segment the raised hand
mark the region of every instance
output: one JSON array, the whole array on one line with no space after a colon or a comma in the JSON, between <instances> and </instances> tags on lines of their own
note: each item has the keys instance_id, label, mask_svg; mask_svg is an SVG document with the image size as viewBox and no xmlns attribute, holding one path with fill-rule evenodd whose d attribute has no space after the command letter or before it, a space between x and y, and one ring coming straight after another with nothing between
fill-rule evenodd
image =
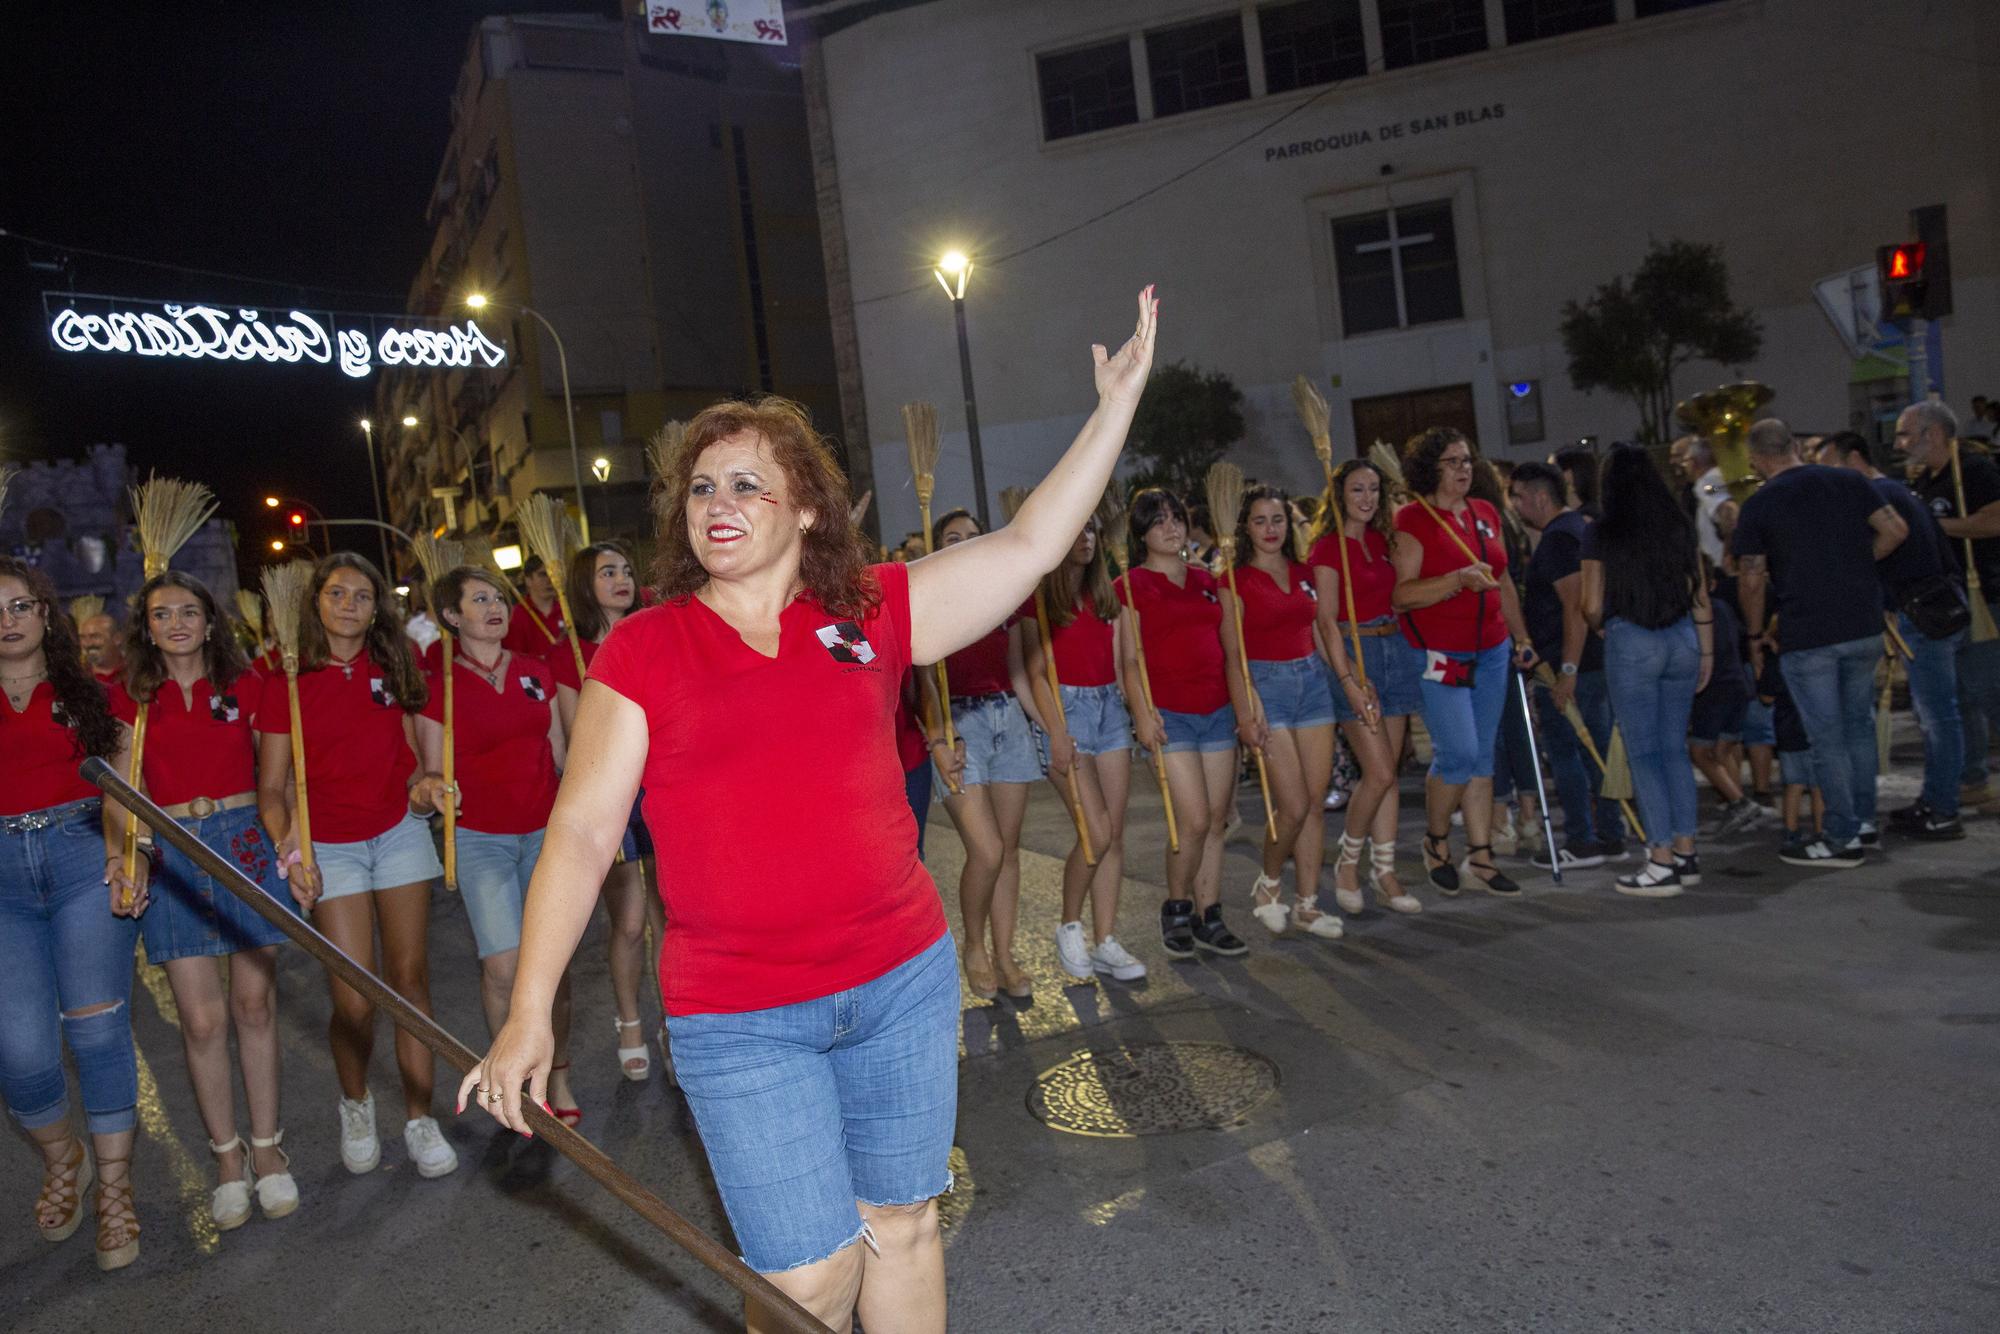
<instances>
[{"instance_id":1,"label":"raised hand","mask_svg":"<svg viewBox=\"0 0 2000 1334\"><path fill-rule=\"evenodd\" d=\"M1092 345L1096 387L1102 400L1118 402L1128 407L1135 407L1147 383L1154 356L1157 325L1158 301L1151 284L1138 295L1138 320L1133 334L1115 354L1108 355L1104 345Z\"/></svg>"}]
</instances>

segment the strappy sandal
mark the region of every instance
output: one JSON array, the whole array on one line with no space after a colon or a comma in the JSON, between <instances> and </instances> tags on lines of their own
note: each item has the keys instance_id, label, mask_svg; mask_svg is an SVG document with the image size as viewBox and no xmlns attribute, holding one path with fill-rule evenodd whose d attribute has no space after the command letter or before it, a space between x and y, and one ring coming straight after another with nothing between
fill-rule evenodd
<instances>
[{"instance_id":1,"label":"strappy sandal","mask_svg":"<svg viewBox=\"0 0 2000 1334\"><path fill-rule=\"evenodd\" d=\"M649 1076L651 1066L649 1049L643 1041L637 1046L618 1046L617 1053L623 1077L632 1082L645 1082ZM626 1029L641 1029L641 1021L637 1019L629 1021L614 1018L615 1029L621 1036Z\"/></svg>"},{"instance_id":2,"label":"strappy sandal","mask_svg":"<svg viewBox=\"0 0 2000 1334\"><path fill-rule=\"evenodd\" d=\"M249 1219L251 1212L250 1164L241 1135L236 1134L224 1143L209 1142L210 1152L217 1157L233 1152L244 1153L244 1176L236 1180L219 1183L212 1193L210 1212L211 1219L219 1230L226 1231L239 1227Z\"/></svg>"},{"instance_id":3,"label":"strappy sandal","mask_svg":"<svg viewBox=\"0 0 2000 1334\"><path fill-rule=\"evenodd\" d=\"M549 1109L552 1115L566 1125L574 1127L580 1123L583 1115L580 1105L560 1106L551 1103ZM568 1071L571 1067L571 1063L567 1061L551 1066L551 1076L558 1071Z\"/></svg>"},{"instance_id":4,"label":"strappy sandal","mask_svg":"<svg viewBox=\"0 0 2000 1334\"><path fill-rule=\"evenodd\" d=\"M1022 1001L1032 999L1033 992L1031 978L1012 957L1001 959L997 966L998 979L1002 990L1013 1000Z\"/></svg>"},{"instance_id":5,"label":"strappy sandal","mask_svg":"<svg viewBox=\"0 0 2000 1334\"><path fill-rule=\"evenodd\" d=\"M140 1224L133 1204L128 1158L99 1160L100 1172L96 1190L97 1238L96 1262L100 1270L108 1272L126 1267L136 1260L140 1252ZM118 1181L108 1180L101 1169L115 1165L125 1165L127 1173Z\"/></svg>"},{"instance_id":6,"label":"strappy sandal","mask_svg":"<svg viewBox=\"0 0 2000 1334\"><path fill-rule=\"evenodd\" d=\"M1365 907L1358 881L1358 865L1366 842L1364 838L1350 836L1342 832L1339 837L1338 852L1334 868L1336 901L1341 910L1350 915L1360 914ZM1356 886L1351 889L1340 884L1343 873L1351 870L1355 872Z\"/></svg>"},{"instance_id":7,"label":"strappy sandal","mask_svg":"<svg viewBox=\"0 0 2000 1334\"><path fill-rule=\"evenodd\" d=\"M1370 850L1371 866L1370 885L1375 894L1378 905L1394 912L1409 915L1419 914L1424 910L1421 901L1402 887L1396 878L1396 853L1394 844L1371 843Z\"/></svg>"},{"instance_id":8,"label":"strappy sandal","mask_svg":"<svg viewBox=\"0 0 2000 1334\"><path fill-rule=\"evenodd\" d=\"M1252 915L1262 926L1274 935L1283 934L1287 928L1292 909L1278 900L1282 890L1282 880L1264 875L1260 872L1252 888Z\"/></svg>"},{"instance_id":9,"label":"strappy sandal","mask_svg":"<svg viewBox=\"0 0 2000 1334\"><path fill-rule=\"evenodd\" d=\"M1306 933L1322 939L1340 939L1344 934L1344 926L1340 917L1334 914L1322 912L1317 905L1317 894L1297 898L1293 911L1293 919Z\"/></svg>"},{"instance_id":10,"label":"strappy sandal","mask_svg":"<svg viewBox=\"0 0 2000 1334\"><path fill-rule=\"evenodd\" d=\"M986 958L984 949L977 945L968 945L963 956L963 969L967 985L974 995L982 999L995 999L999 992L998 980L990 960ZM975 950L979 958L979 964L974 964Z\"/></svg>"},{"instance_id":11,"label":"strappy sandal","mask_svg":"<svg viewBox=\"0 0 2000 1334\"><path fill-rule=\"evenodd\" d=\"M1449 861L1449 831L1443 834L1425 832L1422 843L1422 854L1429 881L1437 889L1449 896L1455 896L1461 892L1460 869Z\"/></svg>"},{"instance_id":12,"label":"strappy sandal","mask_svg":"<svg viewBox=\"0 0 2000 1334\"><path fill-rule=\"evenodd\" d=\"M1493 866L1493 845L1468 845L1466 856L1460 864L1459 871L1487 893L1503 897L1518 896L1521 892L1519 885ZM1475 860L1482 852L1487 858L1483 865Z\"/></svg>"},{"instance_id":13,"label":"strappy sandal","mask_svg":"<svg viewBox=\"0 0 2000 1334\"><path fill-rule=\"evenodd\" d=\"M45 1156L43 1183L36 1202L37 1226L46 1240L52 1243L64 1241L78 1229L83 1216L82 1196L93 1180L93 1163L81 1138L71 1134L69 1143L74 1146L74 1154L67 1153L52 1164ZM62 1210L61 1220L53 1226L42 1223L43 1217Z\"/></svg>"},{"instance_id":14,"label":"strappy sandal","mask_svg":"<svg viewBox=\"0 0 2000 1334\"><path fill-rule=\"evenodd\" d=\"M282 1218L294 1212L299 1204L299 1193L295 1179L289 1170L290 1156L280 1147L285 1132L281 1129L268 1139L252 1136L249 1142L253 1151L247 1167L248 1174L254 1182L254 1188L259 1206L267 1219ZM276 1151L284 1164L283 1171L262 1175L256 1172L254 1150L269 1149Z\"/></svg>"}]
</instances>

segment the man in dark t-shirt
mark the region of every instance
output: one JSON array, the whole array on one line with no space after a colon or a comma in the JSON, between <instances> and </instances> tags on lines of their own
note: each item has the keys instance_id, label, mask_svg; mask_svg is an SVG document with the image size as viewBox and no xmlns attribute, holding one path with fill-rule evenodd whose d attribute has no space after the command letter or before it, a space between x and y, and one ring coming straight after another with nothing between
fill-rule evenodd
<instances>
[{"instance_id":1,"label":"man in dark t-shirt","mask_svg":"<svg viewBox=\"0 0 2000 1334\"><path fill-rule=\"evenodd\" d=\"M1962 563L1969 542L1973 574L1968 591L1986 602L1990 613L2000 609L2000 469L1990 456L1955 443L1958 427L1954 413L1943 404L1926 402L1909 406L1897 418L1896 444L1909 458L1911 487L1932 513ZM1956 667L1966 760L1961 777L1960 804L1990 806L1996 796L1988 783L1988 748L1991 729L2000 716L2000 639L1977 643L1969 638L1957 652Z\"/></svg>"},{"instance_id":2,"label":"man in dark t-shirt","mask_svg":"<svg viewBox=\"0 0 2000 1334\"><path fill-rule=\"evenodd\" d=\"M1776 643L1781 670L1805 725L1826 807L1822 836L1806 846L1781 853L1786 861L1807 866L1854 867L1862 865L1862 848L1880 842L1875 828L1877 763L1872 710L1875 666L1882 653L1882 594L1876 566L1908 537L1907 525L1863 478L1851 471L1804 464L1788 426L1775 418L1753 424L1748 441L1752 466L1765 481L1743 504L1730 544L1739 569L1739 597L1755 668ZM1767 590L1776 594L1775 639L1765 617Z\"/></svg>"}]
</instances>

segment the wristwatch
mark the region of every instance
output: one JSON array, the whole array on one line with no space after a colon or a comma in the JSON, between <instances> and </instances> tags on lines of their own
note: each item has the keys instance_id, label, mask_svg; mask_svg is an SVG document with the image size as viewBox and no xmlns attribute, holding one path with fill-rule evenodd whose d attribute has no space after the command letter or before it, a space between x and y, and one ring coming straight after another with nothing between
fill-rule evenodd
<instances>
[{"instance_id":1,"label":"wristwatch","mask_svg":"<svg viewBox=\"0 0 2000 1334\"><path fill-rule=\"evenodd\" d=\"M1578 665L1574 663L1565 662L1560 665L1560 674L1566 677L1575 677L1578 673Z\"/></svg>"}]
</instances>

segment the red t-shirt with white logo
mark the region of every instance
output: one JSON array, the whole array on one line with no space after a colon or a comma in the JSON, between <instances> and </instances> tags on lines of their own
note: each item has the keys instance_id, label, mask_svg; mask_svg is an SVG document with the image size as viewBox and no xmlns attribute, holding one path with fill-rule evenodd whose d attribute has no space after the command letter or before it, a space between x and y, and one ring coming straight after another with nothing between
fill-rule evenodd
<instances>
[{"instance_id":1,"label":"red t-shirt with white logo","mask_svg":"<svg viewBox=\"0 0 2000 1334\"><path fill-rule=\"evenodd\" d=\"M0 696L0 770L0 815L15 816L100 795L97 788L79 776L78 770L84 758L72 730L61 722L52 685L44 680L36 685L24 709L17 714L4 696Z\"/></svg>"},{"instance_id":2,"label":"red t-shirt with white logo","mask_svg":"<svg viewBox=\"0 0 2000 1334\"><path fill-rule=\"evenodd\" d=\"M1496 579L1506 577L1507 554L1498 514L1488 502L1468 497L1463 515L1456 515L1413 501L1401 507L1395 515L1395 527L1421 542L1423 555L1418 578L1429 579L1452 573L1471 565L1473 556L1487 563ZM1495 646L1508 638L1498 589L1479 593L1462 587L1440 602L1407 614L1404 622L1407 641L1418 647L1449 652L1476 652Z\"/></svg>"},{"instance_id":3,"label":"red t-shirt with white logo","mask_svg":"<svg viewBox=\"0 0 2000 1334\"><path fill-rule=\"evenodd\" d=\"M1253 661L1291 661L1315 654L1312 629L1317 610L1317 598L1310 569L1297 561L1288 561L1284 585L1264 570L1247 564L1234 570L1234 581L1244 615L1243 640L1246 656Z\"/></svg>"},{"instance_id":4,"label":"red t-shirt with white logo","mask_svg":"<svg viewBox=\"0 0 2000 1334\"><path fill-rule=\"evenodd\" d=\"M546 614L537 610L529 599L524 598L513 607L507 632L502 641L502 647L510 651L545 658L552 658L558 651L569 652L559 604L553 605Z\"/></svg>"},{"instance_id":5,"label":"red t-shirt with white logo","mask_svg":"<svg viewBox=\"0 0 2000 1334\"><path fill-rule=\"evenodd\" d=\"M871 567L882 601L858 621L834 616L802 594L781 613L777 656L766 658L698 598L664 603L627 618L599 652L589 675L644 709L650 744L643 776L643 811L655 843L667 926L659 963L664 1006L671 1014L732 1013L787 1005L847 990L879 977L935 944L947 928L938 893L916 853L916 830L896 749L893 713L911 658L908 568L894 563Z\"/></svg>"},{"instance_id":6,"label":"red t-shirt with white logo","mask_svg":"<svg viewBox=\"0 0 2000 1334\"><path fill-rule=\"evenodd\" d=\"M315 842L350 843L376 838L393 828L408 813L408 788L417 764L405 732L404 711L390 693L386 676L366 650L346 668L331 664L300 674L298 679L311 833ZM291 723L288 695L281 677L262 696L253 725L257 732L289 736Z\"/></svg>"},{"instance_id":7,"label":"red t-shirt with white logo","mask_svg":"<svg viewBox=\"0 0 2000 1334\"><path fill-rule=\"evenodd\" d=\"M1356 624L1365 624L1393 615L1392 594L1397 579L1387 539L1373 527L1367 527L1360 541L1330 530L1316 541L1308 555L1308 566L1332 570L1335 599L1333 606L1335 619L1342 622L1349 621L1348 592L1341 583L1343 565L1341 543L1346 545L1346 567L1352 578L1353 613Z\"/></svg>"},{"instance_id":8,"label":"red t-shirt with white logo","mask_svg":"<svg viewBox=\"0 0 2000 1334\"><path fill-rule=\"evenodd\" d=\"M453 685L454 776L461 794L458 826L475 832L523 836L545 828L559 782L549 735L555 698L555 679L547 661L525 654L508 654L503 664L499 687L466 665L461 654L455 654ZM422 716L441 724L444 720L442 672L429 676L429 696Z\"/></svg>"},{"instance_id":9,"label":"red t-shirt with white logo","mask_svg":"<svg viewBox=\"0 0 2000 1334\"><path fill-rule=\"evenodd\" d=\"M1159 709L1180 713L1207 714L1230 705L1221 640L1222 611L1217 582L1208 571L1188 564L1185 568L1185 584L1177 585L1166 576L1143 567L1132 569L1124 578L1140 628L1154 704Z\"/></svg>"},{"instance_id":10,"label":"red t-shirt with white logo","mask_svg":"<svg viewBox=\"0 0 2000 1334\"><path fill-rule=\"evenodd\" d=\"M197 679L186 699L179 685L170 680L159 686L148 708L141 771L148 794L162 806L178 805L202 797L218 800L256 790L256 743L252 725L270 681L256 670L245 670L221 692L215 692L206 676ZM110 692L111 710L130 727L136 723L138 705L121 685Z\"/></svg>"}]
</instances>

